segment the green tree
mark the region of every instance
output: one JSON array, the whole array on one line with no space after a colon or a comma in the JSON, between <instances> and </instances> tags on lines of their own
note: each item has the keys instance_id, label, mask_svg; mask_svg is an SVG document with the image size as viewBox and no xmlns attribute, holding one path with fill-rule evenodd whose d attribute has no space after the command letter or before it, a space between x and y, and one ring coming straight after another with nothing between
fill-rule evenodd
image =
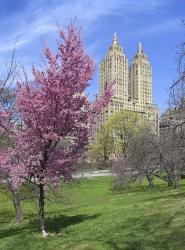
<instances>
[{"instance_id":1,"label":"green tree","mask_svg":"<svg viewBox=\"0 0 185 250\"><path fill-rule=\"evenodd\" d=\"M135 134L139 133L140 129L144 126L144 121L142 117L139 113L131 111L121 111L112 115L104 124L101 129L96 135L90 144L89 151L90 158L91 162L97 165L97 163L101 165L105 165L110 159L118 157L121 154L126 156L127 154L129 141Z\"/></svg>"},{"instance_id":2,"label":"green tree","mask_svg":"<svg viewBox=\"0 0 185 250\"><path fill-rule=\"evenodd\" d=\"M139 132L144 125L144 121L142 117L139 113L131 111L122 111L116 113L109 118L105 124L106 127L109 128L109 134L113 139L114 143L113 143L115 150L115 157L116 157L121 154L127 155L128 147L129 142L132 137Z\"/></svg>"},{"instance_id":3,"label":"green tree","mask_svg":"<svg viewBox=\"0 0 185 250\"><path fill-rule=\"evenodd\" d=\"M89 156L91 163L97 167L98 164L98 168L105 168L107 164L106 164L109 160L112 154L113 155L115 153L114 144L113 146L114 141L110 133L109 129L105 124L101 129L96 135L93 140L90 144L89 149Z\"/></svg>"}]
</instances>

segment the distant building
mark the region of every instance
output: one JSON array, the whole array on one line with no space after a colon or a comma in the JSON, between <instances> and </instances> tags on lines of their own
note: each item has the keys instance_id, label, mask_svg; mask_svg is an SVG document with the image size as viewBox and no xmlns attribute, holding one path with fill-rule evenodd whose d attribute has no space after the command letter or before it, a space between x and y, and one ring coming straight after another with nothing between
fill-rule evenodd
<instances>
[{"instance_id":1,"label":"distant building","mask_svg":"<svg viewBox=\"0 0 185 250\"><path fill-rule=\"evenodd\" d=\"M124 52L123 48L119 45L116 33L114 35L112 44L109 48L104 58L99 65L99 95L103 95L104 88L106 83L113 83L113 95L110 102L107 107L103 109L102 113L97 118L96 124L95 131L113 114L117 112L117 111L128 110L140 113L144 119L150 122L153 128L158 132L158 109L156 105L152 101L152 71L151 66L147 58L147 56L143 51L141 43L139 43L138 49L131 62L130 66L128 65L128 61Z\"/></svg>"},{"instance_id":2,"label":"distant building","mask_svg":"<svg viewBox=\"0 0 185 250\"><path fill-rule=\"evenodd\" d=\"M159 123L159 131L160 135L166 135L167 133L176 132L180 132L181 126L179 125L183 124L183 119L182 121L181 113L180 111L175 109L169 108L160 116Z\"/></svg>"},{"instance_id":3,"label":"distant building","mask_svg":"<svg viewBox=\"0 0 185 250\"><path fill-rule=\"evenodd\" d=\"M173 123L172 125L173 116L173 112L172 110L168 110L162 114L159 121L159 128L160 134L163 134L169 131L171 131L172 127Z\"/></svg>"}]
</instances>

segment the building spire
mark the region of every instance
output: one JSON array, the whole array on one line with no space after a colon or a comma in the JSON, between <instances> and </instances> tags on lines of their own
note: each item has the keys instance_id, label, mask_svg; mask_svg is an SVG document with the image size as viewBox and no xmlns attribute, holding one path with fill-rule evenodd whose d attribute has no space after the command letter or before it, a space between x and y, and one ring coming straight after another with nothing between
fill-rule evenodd
<instances>
[{"instance_id":1,"label":"building spire","mask_svg":"<svg viewBox=\"0 0 185 250\"><path fill-rule=\"evenodd\" d=\"M139 41L138 50L137 49L138 54L141 54L143 52L142 47L141 41L140 43Z\"/></svg>"},{"instance_id":2,"label":"building spire","mask_svg":"<svg viewBox=\"0 0 185 250\"><path fill-rule=\"evenodd\" d=\"M113 38L112 46L113 45L118 45L118 41L116 32L115 31Z\"/></svg>"}]
</instances>

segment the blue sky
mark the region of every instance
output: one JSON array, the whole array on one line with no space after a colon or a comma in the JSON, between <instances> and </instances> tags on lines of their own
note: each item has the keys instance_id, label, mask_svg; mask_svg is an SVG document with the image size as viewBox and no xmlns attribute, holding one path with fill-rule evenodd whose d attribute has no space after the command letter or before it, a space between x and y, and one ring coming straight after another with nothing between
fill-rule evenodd
<instances>
[{"instance_id":1,"label":"blue sky","mask_svg":"<svg viewBox=\"0 0 185 250\"><path fill-rule=\"evenodd\" d=\"M9 59L16 40L16 54L19 61L24 65L29 74L32 64L41 65L41 39L44 39L53 50L56 48L56 36L57 32L56 23L56 19L64 27L70 20L76 17L78 24L81 24L83 29L83 37L87 52L91 54L95 60L96 68L91 86L88 91L90 97L97 93L98 89L97 70L97 64L103 57L112 41L113 33L117 32L119 42L123 47L129 62L136 51L138 42L142 42L144 51L146 52L153 68L153 100L163 112L167 106L168 95L167 91L170 84L176 76L176 64L178 47L185 37L185 28L183 28L181 20L185 17L185 0L98 0L16 0L1 0L0 4L0 61L2 66Z\"/></svg>"}]
</instances>

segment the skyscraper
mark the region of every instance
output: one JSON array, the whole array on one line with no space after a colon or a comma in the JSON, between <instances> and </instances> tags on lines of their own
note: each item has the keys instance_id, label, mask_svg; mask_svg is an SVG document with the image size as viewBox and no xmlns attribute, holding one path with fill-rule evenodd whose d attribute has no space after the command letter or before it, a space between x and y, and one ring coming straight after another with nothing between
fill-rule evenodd
<instances>
[{"instance_id":1,"label":"skyscraper","mask_svg":"<svg viewBox=\"0 0 185 250\"><path fill-rule=\"evenodd\" d=\"M153 104L152 99L152 71L150 63L147 58L147 55L143 51L141 43L139 43L137 51L132 60L130 66L128 66L128 61L125 54L123 48L119 45L118 38L115 32L112 43L107 52L105 56L99 65L99 95L102 95L104 90L104 86L106 83L113 83L113 95L110 102L106 108L104 108L100 116L97 118L96 129L102 125L111 115L118 111L124 110L128 110L137 112L141 114L144 119L148 120L156 131L158 130L158 110L157 106Z\"/></svg>"},{"instance_id":2,"label":"skyscraper","mask_svg":"<svg viewBox=\"0 0 185 250\"><path fill-rule=\"evenodd\" d=\"M129 92L131 99L138 100L141 104L142 105L151 104L152 102L152 73L151 66L147 58L147 56L143 51L141 43L140 42L136 54L133 58L129 69Z\"/></svg>"},{"instance_id":3,"label":"skyscraper","mask_svg":"<svg viewBox=\"0 0 185 250\"><path fill-rule=\"evenodd\" d=\"M105 58L100 62L99 67L99 94L101 95L103 92L103 90L105 82L114 82L113 91L114 89L114 95L118 98L124 100L124 99L128 99L128 60L127 60L122 47L120 46L119 46L116 33L115 32L113 39L112 45L109 47L108 51L105 56Z\"/></svg>"}]
</instances>

